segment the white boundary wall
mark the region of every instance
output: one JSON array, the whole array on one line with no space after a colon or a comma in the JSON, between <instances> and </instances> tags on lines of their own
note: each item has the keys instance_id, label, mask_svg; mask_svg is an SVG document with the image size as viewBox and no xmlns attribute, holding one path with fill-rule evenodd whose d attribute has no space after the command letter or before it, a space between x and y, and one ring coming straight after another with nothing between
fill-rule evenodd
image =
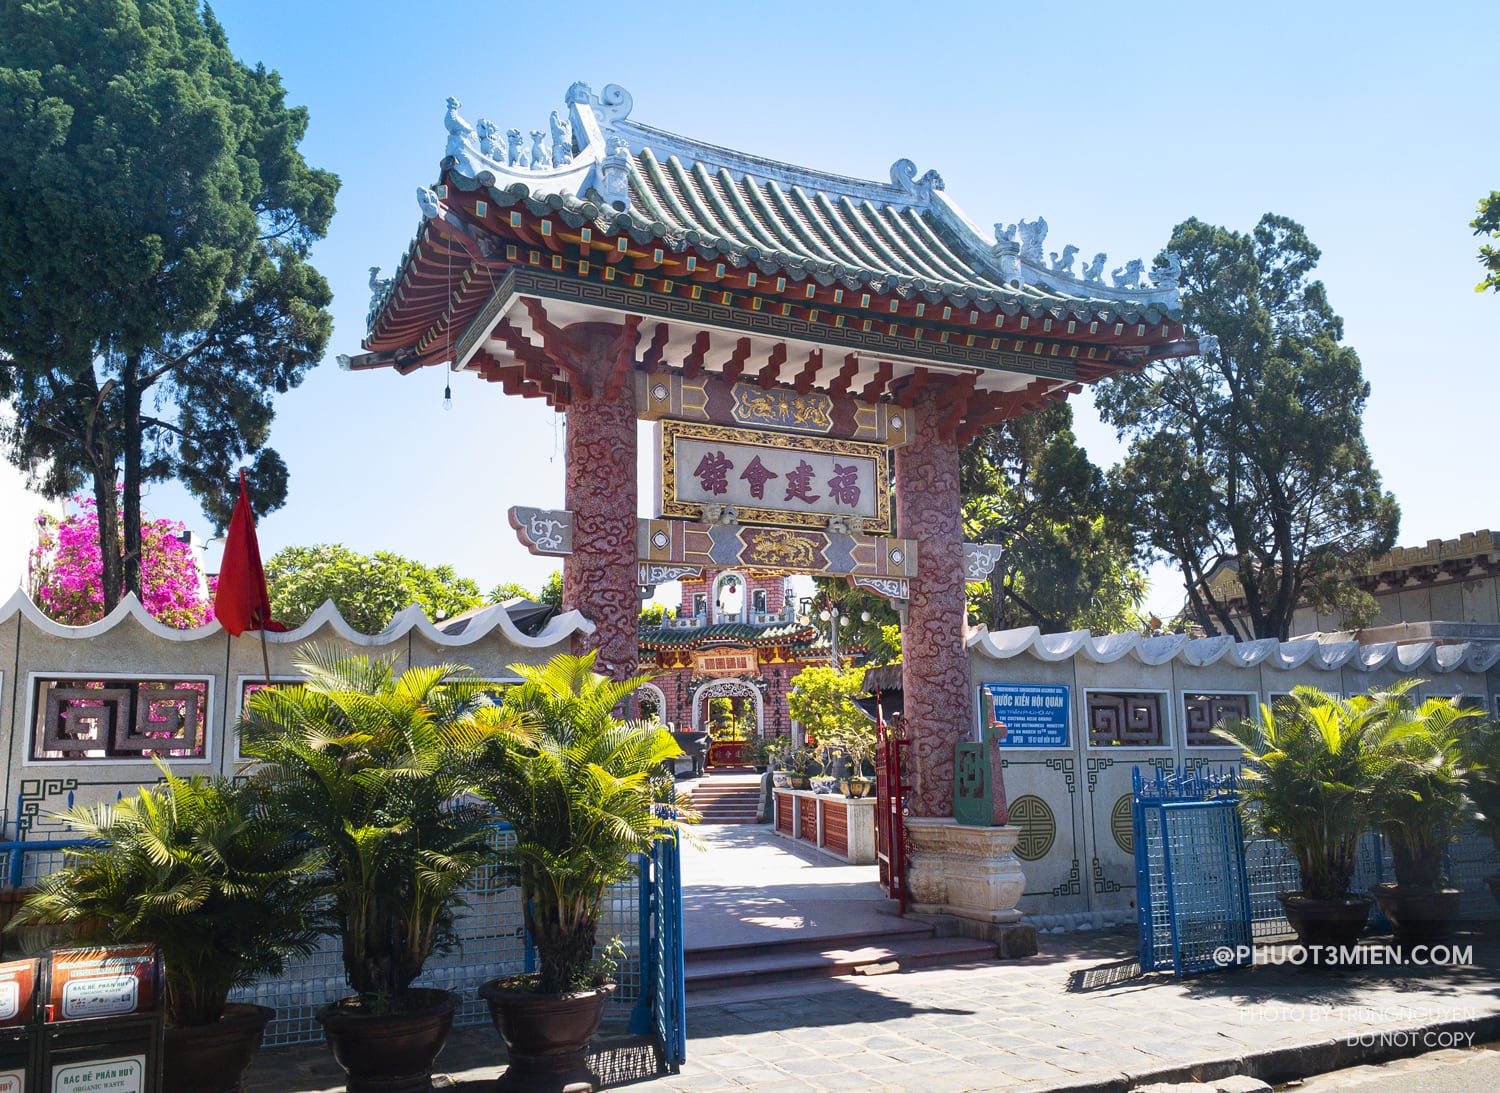
<instances>
[{"instance_id":1,"label":"white boundary wall","mask_svg":"<svg viewBox=\"0 0 1500 1093\"><path fill-rule=\"evenodd\" d=\"M1462 695L1481 701L1493 717L1500 688L1500 644L1417 645L1258 641L1237 643L1228 637L1193 639L1177 635L1146 638L1136 632L1095 637L1087 631L1042 636L1035 627L1001 632L975 632L969 639L976 734L982 713L980 688L986 683L1066 685L1068 692L1066 747L1004 748L1004 780L1013 822L1024 828L1019 850L1027 883L1019 908L1041 929L1134 923L1136 883L1130 820L1133 766L1182 772L1201 767L1237 767L1237 748L1188 746L1184 695L1249 695L1251 708L1302 683L1347 697L1412 676L1425 680L1417 695ZM1159 694L1164 723L1160 746L1090 743L1088 697L1097 692Z\"/></svg>"},{"instance_id":2,"label":"white boundary wall","mask_svg":"<svg viewBox=\"0 0 1500 1093\"><path fill-rule=\"evenodd\" d=\"M18 820L28 840L67 836L49 814L74 804L109 800L159 779L151 759L111 758L41 759L38 680L199 680L206 696L205 753L202 759L173 758L170 765L177 774L235 773L239 766L234 729L245 684L264 680L260 634L253 631L234 639L217 622L186 631L156 623L132 595L104 620L88 626L66 627L47 618L20 590L0 605L0 744L7 764L0 788L5 837L16 838ZM293 663L299 647L310 641L393 659L398 672L412 665L456 663L496 682L515 680L509 664L539 664L570 647L572 635L592 633L593 625L577 611L555 617L535 638L519 632L502 607L494 606L436 628L416 606L401 612L380 635L363 635L352 629L328 601L294 632L266 635L272 681L297 679Z\"/></svg>"}]
</instances>

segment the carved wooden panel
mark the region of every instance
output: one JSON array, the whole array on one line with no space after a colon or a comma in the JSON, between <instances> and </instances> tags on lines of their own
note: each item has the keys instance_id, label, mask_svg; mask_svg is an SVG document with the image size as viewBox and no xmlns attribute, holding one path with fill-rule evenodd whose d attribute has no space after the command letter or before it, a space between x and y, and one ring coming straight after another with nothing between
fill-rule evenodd
<instances>
[{"instance_id":1,"label":"carved wooden panel","mask_svg":"<svg viewBox=\"0 0 1500 1093\"><path fill-rule=\"evenodd\" d=\"M776 826L777 830L790 835L793 831L793 798L786 794L777 794L776 799Z\"/></svg>"},{"instance_id":2,"label":"carved wooden panel","mask_svg":"<svg viewBox=\"0 0 1500 1093\"><path fill-rule=\"evenodd\" d=\"M1213 730L1226 719L1248 719L1253 716L1256 696L1247 694L1225 694L1185 692L1183 696L1186 743L1188 747L1233 747L1232 743L1214 735Z\"/></svg>"},{"instance_id":3,"label":"carved wooden panel","mask_svg":"<svg viewBox=\"0 0 1500 1093\"><path fill-rule=\"evenodd\" d=\"M829 800L822 803L823 813L823 844L825 848L847 858L848 852L848 807L840 801Z\"/></svg>"},{"instance_id":4,"label":"carved wooden panel","mask_svg":"<svg viewBox=\"0 0 1500 1093\"><path fill-rule=\"evenodd\" d=\"M1087 719L1090 743L1095 746L1163 747L1167 745L1163 695L1155 692L1110 692L1096 691L1087 694Z\"/></svg>"},{"instance_id":5,"label":"carved wooden panel","mask_svg":"<svg viewBox=\"0 0 1500 1093\"><path fill-rule=\"evenodd\" d=\"M202 680L38 678L35 683L36 729L32 759L70 761L116 758L202 758L205 753L207 697L208 683Z\"/></svg>"},{"instance_id":6,"label":"carved wooden panel","mask_svg":"<svg viewBox=\"0 0 1500 1093\"><path fill-rule=\"evenodd\" d=\"M798 814L798 837L817 846L817 802L810 798L804 798L799 801Z\"/></svg>"}]
</instances>

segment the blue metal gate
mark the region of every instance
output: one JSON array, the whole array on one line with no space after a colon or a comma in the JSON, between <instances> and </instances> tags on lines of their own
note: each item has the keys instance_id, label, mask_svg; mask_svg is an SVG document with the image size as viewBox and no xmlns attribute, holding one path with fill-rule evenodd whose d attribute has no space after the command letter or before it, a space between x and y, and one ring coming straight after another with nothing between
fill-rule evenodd
<instances>
[{"instance_id":1,"label":"blue metal gate","mask_svg":"<svg viewBox=\"0 0 1500 1093\"><path fill-rule=\"evenodd\" d=\"M676 1073L686 1058L685 968L682 929L682 906L679 833L675 830L654 844L650 856L641 862L640 887L640 939L642 992L630 1025L632 1033L652 1033L661 1063Z\"/></svg>"},{"instance_id":2,"label":"blue metal gate","mask_svg":"<svg viewBox=\"0 0 1500 1093\"><path fill-rule=\"evenodd\" d=\"M1140 960L1143 972L1171 968L1177 976L1251 963L1253 943L1248 880L1235 774L1198 772L1183 776L1169 776L1157 768L1154 779L1144 779L1138 766L1134 771L1133 823L1135 836Z\"/></svg>"}]
</instances>

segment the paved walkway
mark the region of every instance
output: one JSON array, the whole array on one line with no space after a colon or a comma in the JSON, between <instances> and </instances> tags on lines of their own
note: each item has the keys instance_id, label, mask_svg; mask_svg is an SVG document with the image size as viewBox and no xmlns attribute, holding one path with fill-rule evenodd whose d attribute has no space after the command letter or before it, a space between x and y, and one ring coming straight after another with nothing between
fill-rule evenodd
<instances>
[{"instance_id":1,"label":"paved walkway","mask_svg":"<svg viewBox=\"0 0 1500 1093\"><path fill-rule=\"evenodd\" d=\"M1404 1055L1417 1050L1500 1039L1500 944L1490 930L1457 938L1459 947L1472 946L1472 964L1439 967L1378 964L1340 969L1271 965L1180 980L1137 974L1133 932L1043 936L1043 953L1027 961L832 980L804 980L688 997L688 1060L679 1074L657 1074L650 1047L608 1028L594 1062L607 1088L638 1085L654 1093L730 1091L917 1090L928 1093L969 1090L1124 1090L1137 1082L1203 1079L1243 1072L1272 1080ZM857 868L786 852L766 828L705 827L693 834L711 853L683 848L685 931L691 948L808 932L847 933L853 921L878 923L887 912L869 867ZM342 1089L337 1070L323 1047L263 1051L246 1085L249 1093L319 1093ZM503 1063L503 1051L492 1028L459 1030L440 1059L437 1087L488 1092Z\"/></svg>"}]
</instances>

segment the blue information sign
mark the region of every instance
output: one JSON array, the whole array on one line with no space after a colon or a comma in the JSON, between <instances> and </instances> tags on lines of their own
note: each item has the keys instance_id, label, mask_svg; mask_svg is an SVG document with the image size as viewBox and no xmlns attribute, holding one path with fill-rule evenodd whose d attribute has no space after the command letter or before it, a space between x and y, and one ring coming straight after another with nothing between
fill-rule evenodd
<instances>
[{"instance_id":1,"label":"blue information sign","mask_svg":"<svg viewBox=\"0 0 1500 1093\"><path fill-rule=\"evenodd\" d=\"M1007 734L1001 746L1005 748L1065 748L1069 746L1070 703L1068 685L990 683L982 685L983 707L990 719L1005 722Z\"/></svg>"}]
</instances>

